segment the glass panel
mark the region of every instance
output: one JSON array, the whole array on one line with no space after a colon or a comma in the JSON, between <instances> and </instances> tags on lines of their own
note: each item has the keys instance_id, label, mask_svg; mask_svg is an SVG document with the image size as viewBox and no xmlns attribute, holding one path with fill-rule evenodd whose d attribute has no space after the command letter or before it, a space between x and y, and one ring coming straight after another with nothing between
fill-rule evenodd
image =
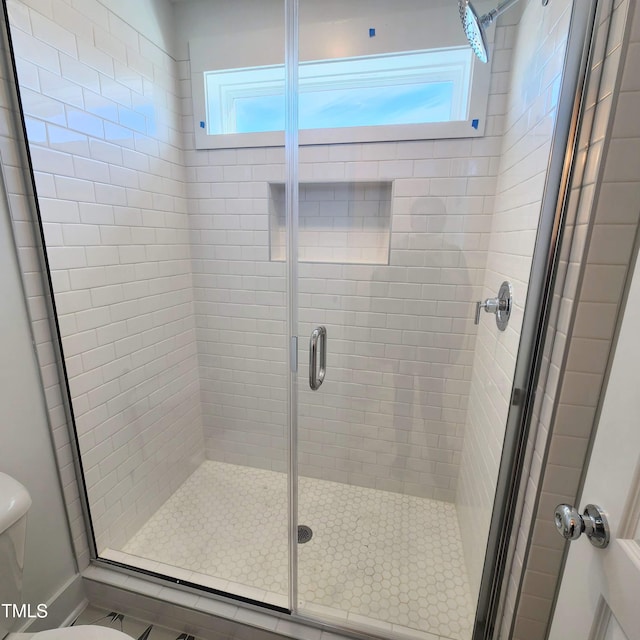
<instances>
[{"instance_id":1,"label":"glass panel","mask_svg":"<svg viewBox=\"0 0 640 640\"><path fill-rule=\"evenodd\" d=\"M254 3L152 2L118 3L123 12L117 15L101 3L58 0L42 3L8 0L13 41L75 419L97 547L99 556L261 601L288 607L287 389L285 263L269 260L269 181L283 183L284 149L196 151L191 120L201 107L192 103L189 85L197 75L190 57L203 40L221 66L284 62L283 0ZM249 39L258 47L236 46Z\"/></svg>"},{"instance_id":2,"label":"glass panel","mask_svg":"<svg viewBox=\"0 0 640 640\"><path fill-rule=\"evenodd\" d=\"M310 92L302 94L300 98L300 129L370 126L389 124L409 124L417 122L436 122L450 119L453 84L442 83L403 85L399 87L341 89ZM281 96L262 96L258 97L239 98L235 102L235 132L242 133L283 130L284 118L281 107Z\"/></svg>"},{"instance_id":3,"label":"glass panel","mask_svg":"<svg viewBox=\"0 0 640 640\"><path fill-rule=\"evenodd\" d=\"M571 3L555 4L559 20L548 21L541 3L530 2L488 30L494 67L485 137L476 139L326 145L300 149L299 390L299 524L312 530L300 529L298 602L302 614L375 629L383 635L420 632L457 640L471 638L507 415L532 258L555 117ZM466 44L455 3L379 2L372 14L366 2L300 2L300 61L351 56L400 54L427 46L450 47ZM504 279L513 284L516 305L506 332L498 331L494 315L482 312L479 325L474 324L475 302L496 296ZM368 247L373 239L370 227L374 219L385 225L389 248L360 261L352 249ZM324 340L318 338L310 373L310 336L319 327L326 327L326 376L318 388ZM368 109L361 110L361 124L370 124ZM544 23L544 36L532 38Z\"/></svg>"}]
</instances>

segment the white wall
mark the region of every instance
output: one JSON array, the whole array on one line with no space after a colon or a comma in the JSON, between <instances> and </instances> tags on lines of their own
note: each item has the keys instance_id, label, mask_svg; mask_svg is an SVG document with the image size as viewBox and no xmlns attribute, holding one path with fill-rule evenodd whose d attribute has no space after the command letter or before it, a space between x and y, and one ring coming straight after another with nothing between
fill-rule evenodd
<instances>
[{"instance_id":1,"label":"white wall","mask_svg":"<svg viewBox=\"0 0 640 640\"><path fill-rule=\"evenodd\" d=\"M571 0L557 0L545 7L535 0L530 0L518 25L505 28L504 35L514 44L504 134L487 262L481 298L495 297L502 282L509 279L514 289L514 306L508 328L503 332L498 331L494 316L482 313L474 359L458 493L456 501L466 559L472 588L478 590L484 560L517 355L534 245L547 169L552 135L555 121L571 7Z\"/></svg>"},{"instance_id":2,"label":"white wall","mask_svg":"<svg viewBox=\"0 0 640 640\"><path fill-rule=\"evenodd\" d=\"M166 52L167 43L150 41L97 2L81 2L75 9L62 0L47 3L32 3L13 0L8 3L22 96L71 393L98 547L117 546L127 540L197 466L203 455L190 259L175 61Z\"/></svg>"},{"instance_id":3,"label":"white wall","mask_svg":"<svg viewBox=\"0 0 640 640\"><path fill-rule=\"evenodd\" d=\"M31 328L26 307L8 212L4 185L0 184L0 300L0 351L2 358L0 369L0 470L15 478L26 487L32 498L32 506L28 514L24 572L23 601L34 605L50 602L76 576L77 572L53 449L40 373L32 341Z\"/></svg>"},{"instance_id":4,"label":"white wall","mask_svg":"<svg viewBox=\"0 0 640 640\"><path fill-rule=\"evenodd\" d=\"M300 30L300 60L326 59L432 47L451 46L452 40L464 45L465 39L459 22L457 4L446 0L431 0L426 3L420 0L350 0L344 3L337 0L324 0L320 3L312 0L302 0L299 10ZM284 0L244 0L240 3L233 0L189 0L175 4L176 57L181 60L188 59L188 43L192 38L209 40L213 69L284 63ZM481 0L475 3L480 9L491 7L491 1ZM376 28L376 37L369 38L369 28Z\"/></svg>"}]
</instances>

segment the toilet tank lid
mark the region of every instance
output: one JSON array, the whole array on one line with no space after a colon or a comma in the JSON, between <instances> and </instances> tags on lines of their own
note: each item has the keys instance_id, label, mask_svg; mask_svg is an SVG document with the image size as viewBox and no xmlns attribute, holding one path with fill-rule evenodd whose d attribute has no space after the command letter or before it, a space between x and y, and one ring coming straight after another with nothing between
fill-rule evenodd
<instances>
[{"instance_id":1,"label":"toilet tank lid","mask_svg":"<svg viewBox=\"0 0 640 640\"><path fill-rule=\"evenodd\" d=\"M26 514L31 505L31 499L29 493L23 485L9 475L0 472L0 533L4 532Z\"/></svg>"},{"instance_id":2,"label":"toilet tank lid","mask_svg":"<svg viewBox=\"0 0 640 640\"><path fill-rule=\"evenodd\" d=\"M130 636L114 629L106 627L90 625L81 625L39 632L32 636L31 640L133 640Z\"/></svg>"}]
</instances>

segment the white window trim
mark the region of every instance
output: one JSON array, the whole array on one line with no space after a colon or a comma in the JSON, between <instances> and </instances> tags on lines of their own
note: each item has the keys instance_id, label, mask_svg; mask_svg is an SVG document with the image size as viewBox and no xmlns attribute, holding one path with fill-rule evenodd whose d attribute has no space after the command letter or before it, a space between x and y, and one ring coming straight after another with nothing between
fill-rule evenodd
<instances>
[{"instance_id":1,"label":"white window trim","mask_svg":"<svg viewBox=\"0 0 640 640\"><path fill-rule=\"evenodd\" d=\"M299 139L301 145L407 140L481 137L484 133L486 118L490 73L489 66L480 63L473 57L470 70L467 64L466 77L458 77L458 103L464 102L465 96L460 93L460 82L465 80L469 88L464 112L469 114L469 118L435 123L366 126L300 130ZM206 115L205 85L207 81L207 72L192 73L192 86L194 110L194 135L197 149L276 146L284 146L284 131L248 133L208 133L209 124ZM227 115L233 115L232 102L235 97L247 91L256 96L255 71L259 69L263 90L272 92L282 83L283 67L277 64L265 67L217 72L218 83L216 89L226 104ZM369 56L353 59L353 66L379 68L381 59L387 59L390 74L397 73L401 78L420 73L417 69L403 69L402 62L404 56L416 55L414 51L404 54ZM300 86L304 90L305 80L312 86L311 80L322 83L330 76L331 65L338 61L300 63ZM435 51L433 59L432 69L427 71L435 78L445 70L442 55L439 59ZM459 64L453 74L464 75ZM217 129L224 129L226 125L221 121L217 123ZM348 66L349 61L341 60L340 64ZM323 63L326 69L322 74Z\"/></svg>"}]
</instances>

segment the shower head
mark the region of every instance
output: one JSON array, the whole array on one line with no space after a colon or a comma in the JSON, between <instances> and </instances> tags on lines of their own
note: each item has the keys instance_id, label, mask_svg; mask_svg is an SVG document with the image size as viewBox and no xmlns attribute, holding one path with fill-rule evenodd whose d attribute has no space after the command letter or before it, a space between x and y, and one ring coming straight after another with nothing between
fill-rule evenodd
<instances>
[{"instance_id":1,"label":"shower head","mask_svg":"<svg viewBox=\"0 0 640 640\"><path fill-rule=\"evenodd\" d=\"M478 15L470 1L471 0L458 0L460 17L465 34L471 47L476 55L483 63L487 63L489 58L485 29L493 23L497 17L507 10L519 0L506 0L500 4L493 10L481 16ZM546 5L548 0L543 0L543 5Z\"/></svg>"},{"instance_id":2,"label":"shower head","mask_svg":"<svg viewBox=\"0 0 640 640\"><path fill-rule=\"evenodd\" d=\"M485 31L480 18L471 4L469 0L459 0L459 7L460 17L465 34L471 47L478 58L484 63L488 63L488 49L485 35Z\"/></svg>"}]
</instances>

